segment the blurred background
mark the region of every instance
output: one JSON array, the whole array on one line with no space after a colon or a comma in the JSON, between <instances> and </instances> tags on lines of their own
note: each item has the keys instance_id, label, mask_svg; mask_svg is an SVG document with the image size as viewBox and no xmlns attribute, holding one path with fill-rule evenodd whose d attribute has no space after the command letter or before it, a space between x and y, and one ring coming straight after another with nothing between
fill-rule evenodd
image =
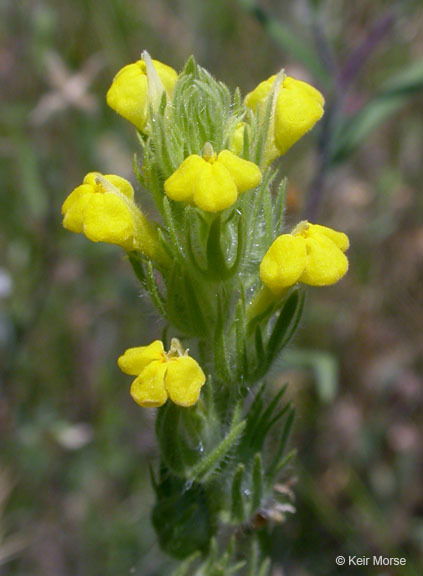
<instances>
[{"instance_id":1,"label":"blurred background","mask_svg":"<svg viewBox=\"0 0 423 576\"><path fill-rule=\"evenodd\" d=\"M136 406L128 395L129 381L116 367L116 358L126 347L139 345L159 335L162 327L118 247L91 243L62 229L60 207L65 197L90 170L117 173L134 181L131 163L138 144L132 127L105 106L105 93L116 71L147 49L153 57L180 69L189 54L232 88L238 84L244 94L280 68L317 86L327 96L326 118L280 161L289 179L287 222L293 223L304 217L346 231L351 238L350 271L342 283L330 288L310 290L304 320L293 345L273 373L273 386L289 381L289 396L298 409L292 445L298 448L298 458L281 482L295 491L297 512L273 531L274 576L357 574L422 575L423 505L423 381L423 196L421 187L423 155L423 9L420 1L274 0L151 0L3 0L0 5L0 185L0 575L22 576L79 576L168 575L171 567L159 549L149 521L153 500L147 463L156 463L153 414ZM404 556L408 563L398 571L368 567L336 569L337 554Z\"/></svg>"}]
</instances>

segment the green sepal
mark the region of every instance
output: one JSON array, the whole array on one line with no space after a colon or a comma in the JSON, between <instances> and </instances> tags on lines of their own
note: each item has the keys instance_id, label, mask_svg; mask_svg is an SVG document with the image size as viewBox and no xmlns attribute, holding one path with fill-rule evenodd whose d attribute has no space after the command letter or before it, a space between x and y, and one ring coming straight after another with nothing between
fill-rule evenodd
<instances>
[{"instance_id":1,"label":"green sepal","mask_svg":"<svg viewBox=\"0 0 423 576\"><path fill-rule=\"evenodd\" d=\"M184 230L187 240L188 252L192 264L202 272L207 272L208 265L207 256L207 245L210 229L211 221L206 214L197 208L187 206L185 210Z\"/></svg>"},{"instance_id":2,"label":"green sepal","mask_svg":"<svg viewBox=\"0 0 423 576\"><path fill-rule=\"evenodd\" d=\"M194 56L192 54L187 60L182 70L179 75L179 77L190 75L193 75L195 78L196 72L196 67L197 67Z\"/></svg>"},{"instance_id":3,"label":"green sepal","mask_svg":"<svg viewBox=\"0 0 423 576\"><path fill-rule=\"evenodd\" d=\"M181 416L181 410L193 410L193 408L181 408L170 402L168 402L158 410L156 422L156 433L159 443L161 457L167 468L175 475L184 477L188 468L198 459L198 451L191 447L184 439L182 429L179 424Z\"/></svg>"}]
</instances>

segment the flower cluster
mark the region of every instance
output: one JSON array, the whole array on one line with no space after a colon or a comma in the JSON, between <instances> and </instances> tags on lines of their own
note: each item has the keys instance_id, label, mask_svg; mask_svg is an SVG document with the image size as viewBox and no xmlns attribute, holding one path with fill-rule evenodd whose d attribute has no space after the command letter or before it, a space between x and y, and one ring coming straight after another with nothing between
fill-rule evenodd
<instances>
[{"instance_id":1,"label":"flower cluster","mask_svg":"<svg viewBox=\"0 0 423 576\"><path fill-rule=\"evenodd\" d=\"M163 343L157 340L146 346L130 348L118 359L118 365L124 373L137 376L131 386L130 393L135 402L144 407L158 407L164 404L169 397L177 405L187 407L194 405L197 401L202 387L206 379L202 369L194 359L188 355L188 350L184 351L177 339L172 339L171 346L169 352L165 353Z\"/></svg>"},{"instance_id":2,"label":"flower cluster","mask_svg":"<svg viewBox=\"0 0 423 576\"><path fill-rule=\"evenodd\" d=\"M126 251L138 277L167 321L188 338L201 334L205 342L214 342L213 361L217 372L234 359L247 370L249 365L239 357L243 344L235 343L222 361L217 330L226 331L226 346L240 331L241 321L255 316L265 323L270 319L265 314L282 306L286 291L299 283L314 286L330 285L341 279L348 270L348 261L344 253L348 247L348 236L323 226L301 221L290 234L281 234L281 220L271 211L275 198L280 204L279 213L283 213L283 197L270 188L275 172L270 166L277 157L285 154L323 115L324 99L318 90L281 72L262 82L242 100L190 59L181 74L143 52L140 60L121 68L107 93L107 104L136 127L144 154L142 167L137 167L137 175L143 187L150 190L162 220L160 225L147 218L136 203L133 186L123 177L90 172L63 203L63 226L74 233L82 233L93 242L106 242L121 246ZM149 345L127 350L119 359L119 366L125 373L137 376L131 387L131 395L140 406L161 407L169 398L177 405L187 407L197 402L205 376L198 363L184 351L175 338L168 353L158 339ZM223 303L239 287L251 297L242 301L242 315L234 319L230 306ZM221 373L228 379L230 366ZM260 345L255 363L260 364ZM247 325L244 334L252 334Z\"/></svg>"}]
</instances>

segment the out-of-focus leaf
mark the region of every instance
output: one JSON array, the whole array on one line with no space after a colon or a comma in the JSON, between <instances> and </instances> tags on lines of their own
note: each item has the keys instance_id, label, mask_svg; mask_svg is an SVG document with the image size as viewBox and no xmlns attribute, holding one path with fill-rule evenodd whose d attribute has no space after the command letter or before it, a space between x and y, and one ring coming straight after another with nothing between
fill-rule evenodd
<instances>
[{"instance_id":1,"label":"out-of-focus leaf","mask_svg":"<svg viewBox=\"0 0 423 576\"><path fill-rule=\"evenodd\" d=\"M355 115L342 121L338 124L331 150L331 163L337 163L343 161L367 138L370 133L408 102L417 93L423 89L423 58L413 63L390 79L374 97Z\"/></svg>"},{"instance_id":2,"label":"out-of-focus leaf","mask_svg":"<svg viewBox=\"0 0 423 576\"><path fill-rule=\"evenodd\" d=\"M276 364L278 367L285 368L294 366L309 369L313 372L316 380L317 391L322 402L330 402L334 399L338 385L338 367L336 358L329 353L321 351L287 349L282 360Z\"/></svg>"},{"instance_id":3,"label":"out-of-focus leaf","mask_svg":"<svg viewBox=\"0 0 423 576\"><path fill-rule=\"evenodd\" d=\"M271 16L260 6L253 0L239 0L241 7L255 18L262 26L270 38L274 41L285 51L293 55L296 61L302 62L305 66L324 86L328 86L330 82L329 74L322 62L315 47L308 44L305 38L300 35L297 30L292 29L288 26L280 22Z\"/></svg>"}]
</instances>

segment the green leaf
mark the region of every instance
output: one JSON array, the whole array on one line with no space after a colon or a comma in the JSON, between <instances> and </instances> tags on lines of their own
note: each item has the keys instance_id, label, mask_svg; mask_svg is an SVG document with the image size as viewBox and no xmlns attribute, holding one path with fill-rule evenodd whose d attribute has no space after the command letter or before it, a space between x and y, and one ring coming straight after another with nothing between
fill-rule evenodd
<instances>
[{"instance_id":1,"label":"green leaf","mask_svg":"<svg viewBox=\"0 0 423 576\"><path fill-rule=\"evenodd\" d=\"M272 418L274 411L280 400L285 393L288 385L284 385L274 397L266 409L263 413L256 426L254 431L254 435L258 442L257 448L261 448L268 432L273 424L283 416L289 407L288 403L283 409L278 412L274 418Z\"/></svg>"},{"instance_id":2,"label":"green leaf","mask_svg":"<svg viewBox=\"0 0 423 576\"><path fill-rule=\"evenodd\" d=\"M267 576L269 572L271 566L271 562L270 558L266 558L262 563L260 569L258 573L258 576Z\"/></svg>"},{"instance_id":3,"label":"green leaf","mask_svg":"<svg viewBox=\"0 0 423 576\"><path fill-rule=\"evenodd\" d=\"M300 292L296 289L289 297L283 306L271 334L266 347L266 360L262 368L266 372L278 355L294 334L301 318L304 302L304 292Z\"/></svg>"},{"instance_id":4,"label":"green leaf","mask_svg":"<svg viewBox=\"0 0 423 576\"><path fill-rule=\"evenodd\" d=\"M316 386L318 394L322 402L328 403L334 399L338 386L338 366L336 358L331 354L323 351L292 349L288 349L281 358L277 365L282 368L293 367L291 366L309 369L313 372L316 382Z\"/></svg>"},{"instance_id":5,"label":"green leaf","mask_svg":"<svg viewBox=\"0 0 423 576\"><path fill-rule=\"evenodd\" d=\"M295 450L290 451L287 455L280 460L275 470L275 474L279 473L280 471L286 467L291 460L295 457L297 453L297 449L293 449Z\"/></svg>"},{"instance_id":6,"label":"green leaf","mask_svg":"<svg viewBox=\"0 0 423 576\"><path fill-rule=\"evenodd\" d=\"M153 302L160 312L163 317L167 318L167 312L166 303L164 299L161 295L158 289L156 281L154 276L154 272L152 263L149 259L146 265L145 278L146 282L146 286L151 297Z\"/></svg>"},{"instance_id":7,"label":"green leaf","mask_svg":"<svg viewBox=\"0 0 423 576\"><path fill-rule=\"evenodd\" d=\"M242 490L242 483L245 469L244 465L240 463L237 468L234 475L232 483L232 487L231 512L232 519L237 523L241 523L245 520L244 502Z\"/></svg>"},{"instance_id":8,"label":"green leaf","mask_svg":"<svg viewBox=\"0 0 423 576\"><path fill-rule=\"evenodd\" d=\"M267 476L270 484L272 482L275 475L280 468L281 460L286 448L292 428L295 416L295 411L292 407L288 414L287 418L281 437L278 448L275 454L271 464L267 471Z\"/></svg>"},{"instance_id":9,"label":"green leaf","mask_svg":"<svg viewBox=\"0 0 423 576\"><path fill-rule=\"evenodd\" d=\"M236 444L244 431L247 422L243 420L230 430L230 431L215 449L207 456L191 468L188 472L189 478L193 480L199 480L206 481L210 476L222 462Z\"/></svg>"},{"instance_id":10,"label":"green leaf","mask_svg":"<svg viewBox=\"0 0 423 576\"><path fill-rule=\"evenodd\" d=\"M263 494L263 470L261 454L259 452L255 454L254 459L252 475L252 491L251 514L253 514L260 508Z\"/></svg>"},{"instance_id":11,"label":"green leaf","mask_svg":"<svg viewBox=\"0 0 423 576\"><path fill-rule=\"evenodd\" d=\"M235 347L236 353L236 361L237 371L236 375L238 379L242 379L242 377L248 374L248 360L247 337L246 327L245 308L245 295L243 287L241 285L241 295L236 307L234 320L236 345Z\"/></svg>"},{"instance_id":12,"label":"green leaf","mask_svg":"<svg viewBox=\"0 0 423 576\"><path fill-rule=\"evenodd\" d=\"M263 342L263 338L262 331L260 325L257 325L255 332L255 347L256 355L257 369L260 370L265 366L265 361L266 355Z\"/></svg>"},{"instance_id":13,"label":"green leaf","mask_svg":"<svg viewBox=\"0 0 423 576\"><path fill-rule=\"evenodd\" d=\"M283 178L279 184L276 193L276 203L274 209L274 237L278 237L282 233L284 221L283 219L285 210L285 202L287 183L287 178Z\"/></svg>"},{"instance_id":14,"label":"green leaf","mask_svg":"<svg viewBox=\"0 0 423 576\"><path fill-rule=\"evenodd\" d=\"M224 316L222 299L219 295L218 300L218 315L215 328L214 341L214 362L216 371L220 379L227 383L232 383L233 379L230 367L230 359L228 356L228 347L226 343L224 324Z\"/></svg>"},{"instance_id":15,"label":"green leaf","mask_svg":"<svg viewBox=\"0 0 423 576\"><path fill-rule=\"evenodd\" d=\"M143 267L143 262L140 252L128 252L127 255L130 263L133 269L136 276L143 286L146 287L146 282L145 273Z\"/></svg>"},{"instance_id":16,"label":"green leaf","mask_svg":"<svg viewBox=\"0 0 423 576\"><path fill-rule=\"evenodd\" d=\"M167 197L163 197L163 209L165 220L166 225L168 229L170 238L173 246L176 258L182 262L184 261L184 255L183 248L179 240L178 231L178 227L174 217L170 203Z\"/></svg>"}]
</instances>

